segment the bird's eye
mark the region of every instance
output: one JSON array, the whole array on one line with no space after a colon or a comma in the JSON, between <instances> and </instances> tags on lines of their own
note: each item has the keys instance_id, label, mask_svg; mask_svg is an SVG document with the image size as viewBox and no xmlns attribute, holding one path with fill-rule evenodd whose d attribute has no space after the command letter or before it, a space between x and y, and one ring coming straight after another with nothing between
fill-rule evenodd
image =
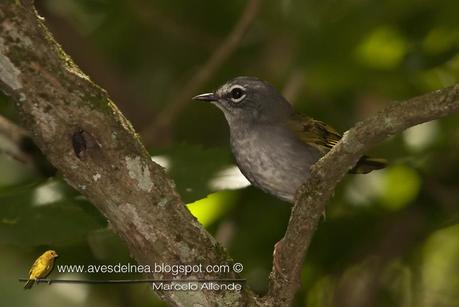
<instances>
[{"instance_id":1,"label":"bird's eye","mask_svg":"<svg viewBox=\"0 0 459 307\"><path fill-rule=\"evenodd\" d=\"M230 92L232 101L235 102L240 102L245 96L245 92L243 88L239 87L234 87Z\"/></svg>"}]
</instances>

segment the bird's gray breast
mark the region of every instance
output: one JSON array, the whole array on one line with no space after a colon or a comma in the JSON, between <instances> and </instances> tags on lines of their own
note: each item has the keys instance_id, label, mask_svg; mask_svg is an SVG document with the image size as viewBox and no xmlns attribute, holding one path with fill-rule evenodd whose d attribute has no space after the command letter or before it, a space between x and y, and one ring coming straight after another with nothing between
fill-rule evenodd
<instances>
[{"instance_id":1,"label":"bird's gray breast","mask_svg":"<svg viewBox=\"0 0 459 307\"><path fill-rule=\"evenodd\" d=\"M318 150L303 143L291 132L285 127L261 126L246 128L231 129L231 146L237 163L241 171L253 185L258 187L265 191L270 193L285 201L293 202L296 191L307 179L309 175L309 168L320 156Z\"/></svg>"}]
</instances>

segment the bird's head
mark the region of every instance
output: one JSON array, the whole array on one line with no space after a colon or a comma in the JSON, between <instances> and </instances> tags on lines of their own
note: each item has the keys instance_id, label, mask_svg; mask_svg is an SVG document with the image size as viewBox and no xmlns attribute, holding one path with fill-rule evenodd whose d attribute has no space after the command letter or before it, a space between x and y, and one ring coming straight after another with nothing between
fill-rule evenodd
<instances>
[{"instance_id":1,"label":"bird's head","mask_svg":"<svg viewBox=\"0 0 459 307\"><path fill-rule=\"evenodd\" d=\"M237 123L244 123L248 124L265 123L270 124L282 121L289 117L293 111L291 106L283 96L269 83L254 77L238 77L229 81L212 93L203 94L193 97L194 100L211 102L223 111L226 118L230 125Z\"/></svg>"},{"instance_id":2,"label":"bird's head","mask_svg":"<svg viewBox=\"0 0 459 307\"><path fill-rule=\"evenodd\" d=\"M43 254L46 258L50 259L55 258L59 257L57 256L59 255L55 252L57 251L51 250L49 250L47 251Z\"/></svg>"}]
</instances>

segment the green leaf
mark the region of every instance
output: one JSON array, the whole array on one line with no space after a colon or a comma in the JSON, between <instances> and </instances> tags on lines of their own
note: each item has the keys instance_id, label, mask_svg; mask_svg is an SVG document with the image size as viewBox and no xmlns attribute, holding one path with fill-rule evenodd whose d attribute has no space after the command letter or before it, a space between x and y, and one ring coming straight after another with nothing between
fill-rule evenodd
<instances>
[{"instance_id":1,"label":"green leaf","mask_svg":"<svg viewBox=\"0 0 459 307\"><path fill-rule=\"evenodd\" d=\"M397 30L396 28L385 26L376 29L368 35L356 49L356 55L358 60L370 67L380 69L395 69L400 63L407 51L407 43Z\"/></svg>"},{"instance_id":2,"label":"green leaf","mask_svg":"<svg viewBox=\"0 0 459 307\"><path fill-rule=\"evenodd\" d=\"M220 192L214 193L205 198L188 205L187 207L193 215L197 218L199 222L205 226L208 226L224 215L234 204L235 200L235 194L227 191Z\"/></svg>"},{"instance_id":3,"label":"green leaf","mask_svg":"<svg viewBox=\"0 0 459 307\"><path fill-rule=\"evenodd\" d=\"M78 196L60 181L53 181L45 184L25 187L0 195L0 244L10 244L18 246L60 245L72 243L84 239L90 230L98 229L105 224L105 220L94 207L80 196ZM51 185L46 192L49 198L43 197L43 187L47 185Z\"/></svg>"},{"instance_id":4,"label":"green leaf","mask_svg":"<svg viewBox=\"0 0 459 307\"><path fill-rule=\"evenodd\" d=\"M160 155L162 161L167 161L167 167L168 172L175 182L178 191L186 203L192 202L203 198L216 191L209 186L210 181L217 172L230 164L232 160L230 152L219 148L205 149L200 146L195 145L179 144L162 151L153 153L154 156Z\"/></svg>"},{"instance_id":5,"label":"green leaf","mask_svg":"<svg viewBox=\"0 0 459 307\"><path fill-rule=\"evenodd\" d=\"M393 210L398 210L406 206L410 202L414 200L419 193L421 182L419 175L411 168L401 165L397 165L387 169L385 173L383 194L381 196L383 206L388 209Z\"/></svg>"}]
</instances>

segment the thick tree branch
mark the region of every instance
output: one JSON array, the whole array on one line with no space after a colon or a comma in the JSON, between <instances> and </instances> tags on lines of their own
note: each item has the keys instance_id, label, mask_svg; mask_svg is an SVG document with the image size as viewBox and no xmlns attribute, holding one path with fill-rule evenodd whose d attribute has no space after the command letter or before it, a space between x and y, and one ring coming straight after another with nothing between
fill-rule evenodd
<instances>
[{"instance_id":1,"label":"thick tree branch","mask_svg":"<svg viewBox=\"0 0 459 307\"><path fill-rule=\"evenodd\" d=\"M261 0L249 0L240 18L232 30L225 39L211 55L207 61L183 87L183 88L163 110L156 116L151 125L147 126L141 133L147 144L154 143L156 138L158 138L158 133L162 133L165 127L171 124L178 115L190 102L190 97L195 96L197 91L207 82L238 47L245 34L250 28L258 13Z\"/></svg>"},{"instance_id":2,"label":"thick tree branch","mask_svg":"<svg viewBox=\"0 0 459 307\"><path fill-rule=\"evenodd\" d=\"M139 263L152 265L156 263L179 264L223 264L232 262L228 255L188 211L174 189L174 184L166 175L163 169L152 161L148 153L140 142L132 127L111 101L106 92L90 81L63 51L54 40L30 5L30 1L12 1L0 1L0 88L13 98L34 141L49 160L60 172L66 181L90 200L105 216L116 233L125 240L132 255ZM201 306L243 306L254 305L255 297L245 286L241 292L217 291L159 291L159 296L173 306L191 306L195 304ZM186 276L191 279L222 278L238 278L234 272L216 274L198 273ZM158 279L175 277L165 273L151 274Z\"/></svg>"},{"instance_id":3,"label":"thick tree branch","mask_svg":"<svg viewBox=\"0 0 459 307\"><path fill-rule=\"evenodd\" d=\"M0 2L0 88L14 98L33 139L50 161L62 174L66 181L88 198L106 217L116 232L127 242L130 252L139 263L150 264L161 262L171 264L186 263L219 264L232 262L227 254L190 214L175 191L173 182L166 176L163 169L153 162L128 122L111 101L106 92L90 81L61 49L45 28L33 10L17 0ZM345 134L342 140L323 158L312 167L311 178L300 190L286 233L277 251L268 294L264 299L264 306L286 306L290 304L298 288L304 257L315 230L336 185L366 151L389 136L398 133L411 126L459 111L459 85L394 104L372 117L359 123ZM248 288L240 292L190 291L169 291L157 293L172 306L187 306L198 304L204 306L253 306L259 304ZM188 277L192 279L215 278L236 278L234 273L214 275L199 273ZM166 274L154 274L153 278L171 278Z\"/></svg>"},{"instance_id":4,"label":"thick tree branch","mask_svg":"<svg viewBox=\"0 0 459 307\"><path fill-rule=\"evenodd\" d=\"M270 289L268 295L263 299L268 303L274 306L289 306L299 286L301 270L306 252L325 208L326 204L332 196L337 184L356 163L362 155L372 147L390 136L398 133L414 125L440 118L459 111L459 84L451 87L443 89L388 106L384 110L369 118L356 124L353 128L346 132L340 142L325 156L314 165L311 170L311 177L298 193L297 200L292 210L291 217L284 237L276 250L275 263L270 279Z\"/></svg>"}]
</instances>

